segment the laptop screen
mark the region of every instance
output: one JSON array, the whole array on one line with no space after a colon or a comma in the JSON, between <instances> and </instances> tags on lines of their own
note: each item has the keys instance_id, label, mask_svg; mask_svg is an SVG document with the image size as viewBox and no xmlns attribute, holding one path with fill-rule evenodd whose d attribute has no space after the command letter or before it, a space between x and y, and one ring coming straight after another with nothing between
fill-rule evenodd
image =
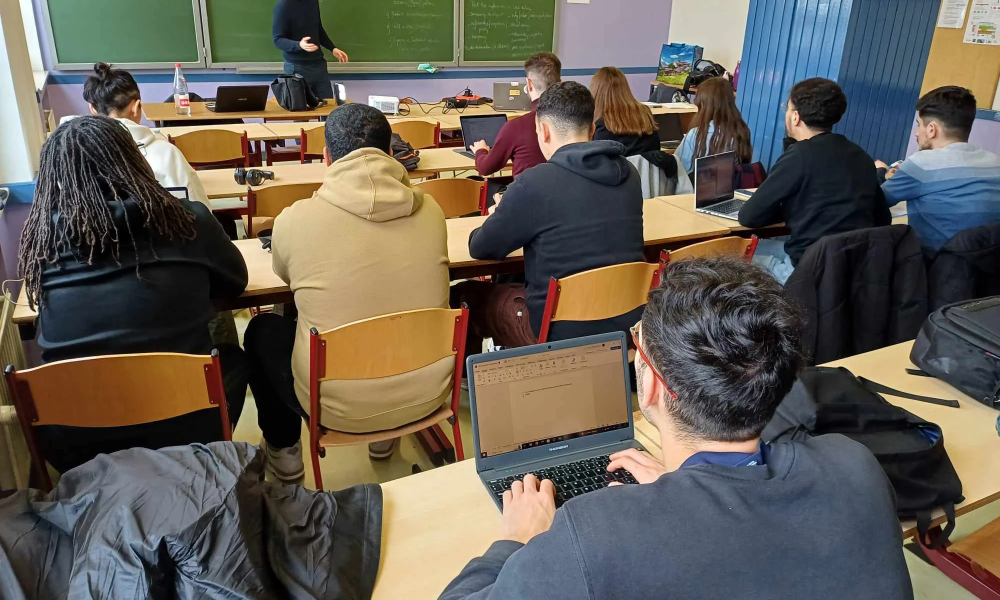
<instances>
[{"instance_id":1,"label":"laptop screen","mask_svg":"<svg viewBox=\"0 0 1000 600\"><path fill-rule=\"evenodd\" d=\"M626 390L621 342L604 342L473 364L473 376L478 431L481 459L584 436L629 427L629 409L630 391Z\"/></svg>"},{"instance_id":2,"label":"laptop screen","mask_svg":"<svg viewBox=\"0 0 1000 600\"><path fill-rule=\"evenodd\" d=\"M735 152L729 152L696 159L695 166L695 186L696 208L704 208L734 198L734 182Z\"/></svg>"},{"instance_id":3,"label":"laptop screen","mask_svg":"<svg viewBox=\"0 0 1000 600\"><path fill-rule=\"evenodd\" d=\"M190 201L188 187L166 187L165 189L172 195L176 198L181 200Z\"/></svg>"},{"instance_id":4,"label":"laptop screen","mask_svg":"<svg viewBox=\"0 0 1000 600\"><path fill-rule=\"evenodd\" d=\"M507 121L507 116L503 114L495 115L467 116L460 117L461 126L465 145L469 146L480 140L484 140L488 145L492 147L500 130Z\"/></svg>"}]
</instances>

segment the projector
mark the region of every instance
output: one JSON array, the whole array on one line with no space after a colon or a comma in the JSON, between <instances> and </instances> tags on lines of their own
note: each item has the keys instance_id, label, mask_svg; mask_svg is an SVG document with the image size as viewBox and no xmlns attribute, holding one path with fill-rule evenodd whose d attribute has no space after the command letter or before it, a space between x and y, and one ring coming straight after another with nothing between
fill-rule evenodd
<instances>
[{"instance_id":1,"label":"projector","mask_svg":"<svg viewBox=\"0 0 1000 600\"><path fill-rule=\"evenodd\" d=\"M399 112L400 99L396 97L370 95L368 101L368 105L377 109L385 114L392 115L397 115Z\"/></svg>"}]
</instances>

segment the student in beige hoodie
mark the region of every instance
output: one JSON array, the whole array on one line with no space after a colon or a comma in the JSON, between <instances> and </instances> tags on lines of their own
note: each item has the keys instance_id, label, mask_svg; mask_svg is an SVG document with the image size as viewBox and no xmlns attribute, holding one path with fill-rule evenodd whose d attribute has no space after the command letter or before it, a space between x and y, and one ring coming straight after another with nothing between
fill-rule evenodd
<instances>
[{"instance_id":1,"label":"student in beige hoodie","mask_svg":"<svg viewBox=\"0 0 1000 600\"><path fill-rule=\"evenodd\" d=\"M356 321L401 311L448 306L449 285L446 225L443 213L433 198L411 185L404 167L389 155L391 131L387 118L375 109L361 104L348 104L334 111L327 120L325 153L332 162L316 195L286 208L275 220L272 239L273 269L293 290L298 320L278 314L261 314L250 321L243 340L254 367L250 385L256 402L270 471L280 480L294 481L304 474L299 433L309 405L309 331L313 326L322 332ZM407 374L373 380L323 382L321 389L321 424L327 428L355 434L395 428L431 414L449 399L454 360L446 359ZM395 447L396 441L369 445L372 458L389 458Z\"/></svg>"}]
</instances>

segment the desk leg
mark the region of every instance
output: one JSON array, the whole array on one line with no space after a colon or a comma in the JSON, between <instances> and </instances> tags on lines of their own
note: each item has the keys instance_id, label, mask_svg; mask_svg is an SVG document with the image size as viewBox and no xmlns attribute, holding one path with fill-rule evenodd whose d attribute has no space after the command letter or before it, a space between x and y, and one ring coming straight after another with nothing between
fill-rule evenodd
<instances>
[{"instance_id":1,"label":"desk leg","mask_svg":"<svg viewBox=\"0 0 1000 600\"><path fill-rule=\"evenodd\" d=\"M917 535L917 541L922 551L935 566L951 579L982 600L1000 600L1000 578L991 573L968 558L960 554L949 552L947 548L951 544L946 542L942 548L932 549L924 545ZM931 538L940 533L940 528L933 528L931 532Z\"/></svg>"},{"instance_id":2,"label":"desk leg","mask_svg":"<svg viewBox=\"0 0 1000 600\"><path fill-rule=\"evenodd\" d=\"M454 463L456 459L455 456L455 450L451 443L439 425L435 425L427 429L417 432L415 435L420 444L436 467L442 466L446 463Z\"/></svg>"}]
</instances>

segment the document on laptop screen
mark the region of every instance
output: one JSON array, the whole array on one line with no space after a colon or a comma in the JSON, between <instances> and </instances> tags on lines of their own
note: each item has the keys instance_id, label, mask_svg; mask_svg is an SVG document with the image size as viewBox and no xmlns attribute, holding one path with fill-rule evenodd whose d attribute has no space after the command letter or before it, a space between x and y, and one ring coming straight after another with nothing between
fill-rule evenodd
<instances>
[{"instance_id":1,"label":"document on laptop screen","mask_svg":"<svg viewBox=\"0 0 1000 600\"><path fill-rule=\"evenodd\" d=\"M630 392L626 390L620 342L596 344L476 364L473 371L481 456L488 457L628 426L628 399Z\"/></svg>"}]
</instances>

